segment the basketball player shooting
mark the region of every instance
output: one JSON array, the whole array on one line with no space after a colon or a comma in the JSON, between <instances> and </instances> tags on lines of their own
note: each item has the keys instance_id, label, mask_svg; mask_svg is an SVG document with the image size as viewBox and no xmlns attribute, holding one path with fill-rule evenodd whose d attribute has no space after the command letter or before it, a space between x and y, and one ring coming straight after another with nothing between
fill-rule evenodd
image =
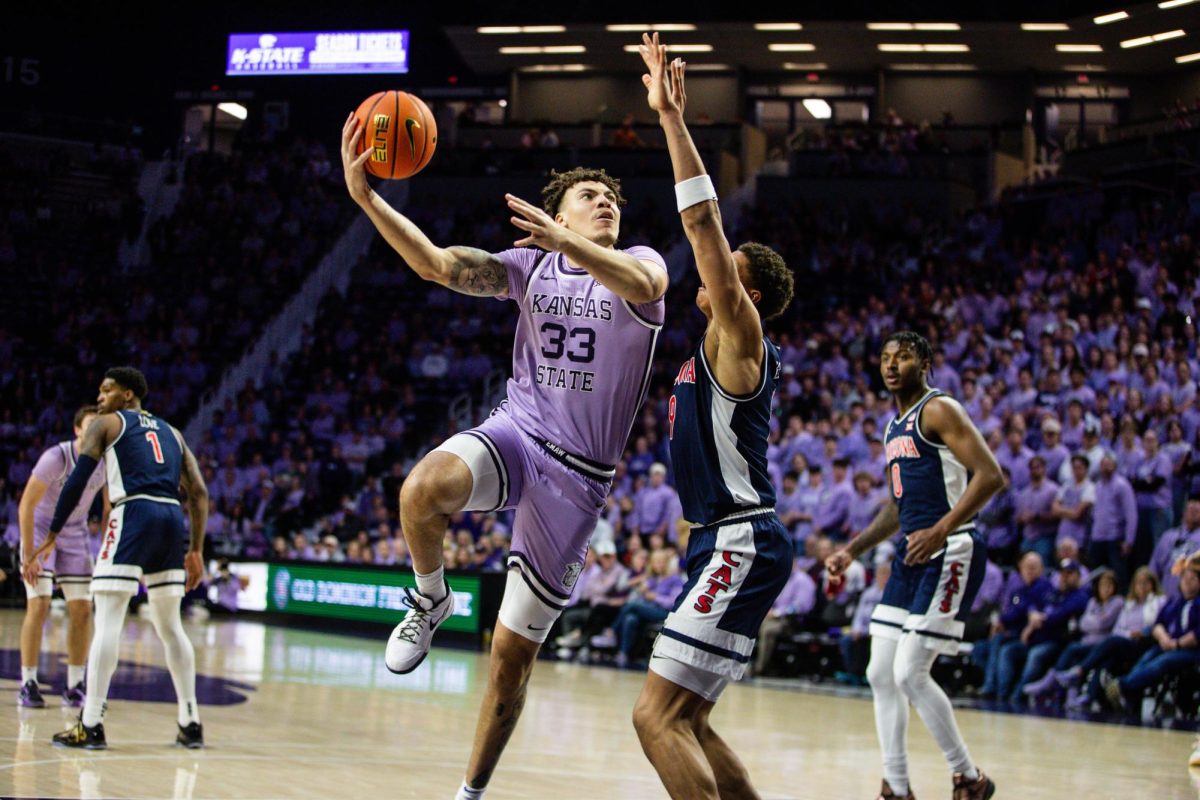
<instances>
[{"instance_id":1,"label":"basketball player shooting","mask_svg":"<svg viewBox=\"0 0 1200 800\"><path fill-rule=\"evenodd\" d=\"M450 513L516 508L507 582L492 645L489 677L466 776L457 796L461 800L481 798L519 717L536 655L568 601L637 412L646 394L655 345L663 320L668 277L662 256L647 247L616 248L623 204L619 183L601 170L577 169L555 175L543 191L543 210L513 195L505 196L513 225L525 233L510 250L494 254L471 247L437 247L412 222L387 204L366 182L363 166L371 151L355 156L361 128L352 115L343 127L342 156L347 189L387 241L420 277L463 294L515 301L520 314L513 351L513 376L507 386L507 398L481 426L453 436L418 462L400 489L401 528L412 555L418 590L408 592L409 611L388 639L384 663L393 673L411 673L427 655L435 629L454 611L454 598L444 578L442 542Z\"/></svg>"},{"instance_id":2,"label":"basketball player shooting","mask_svg":"<svg viewBox=\"0 0 1200 800\"><path fill-rule=\"evenodd\" d=\"M883 343L880 367L885 388L895 397L897 413L885 431L890 497L870 525L844 548L827 558L826 567L831 580L842 574L851 563L900 530L892 572L870 622L871 652L867 676L873 692L876 726L882 750L884 779L878 799L915 798L909 783L906 743L909 701L915 707L952 768L953 800L986 800L994 795L995 785L972 761L946 694L932 678L931 669L939 654L956 654L964 633L964 623L983 579L987 555L985 542L974 526L975 515L1005 483L998 464L961 404L926 383L933 355L929 343L917 333L905 331L891 334Z\"/></svg>"},{"instance_id":3,"label":"basketball player shooting","mask_svg":"<svg viewBox=\"0 0 1200 800\"><path fill-rule=\"evenodd\" d=\"M762 320L778 315L791 303L794 277L778 254L763 245L747 243L732 252L723 232L715 191L683 120L685 64L677 59L669 65L657 34L643 37L640 53L649 73L643 76L649 107L658 112L673 164L678 210L702 280L695 302L708 320L705 333L694 354L679 370L669 408L670 446L684 517L692 523L687 552L687 583L654 646L647 679L634 710L634 722L642 747L673 799L706 800L759 797L741 760L712 728L708 716L728 682L741 677L750 658L761 623L792 572L792 543L774 510L775 490L766 470L771 401L780 373L779 350L763 336Z\"/></svg>"}]
</instances>

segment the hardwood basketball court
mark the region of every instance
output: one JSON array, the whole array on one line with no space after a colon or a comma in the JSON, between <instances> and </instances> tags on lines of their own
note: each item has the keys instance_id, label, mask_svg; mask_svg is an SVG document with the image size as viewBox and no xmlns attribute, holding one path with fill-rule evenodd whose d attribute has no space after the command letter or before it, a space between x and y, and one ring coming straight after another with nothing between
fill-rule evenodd
<instances>
[{"instance_id":1,"label":"hardwood basketball court","mask_svg":"<svg viewBox=\"0 0 1200 800\"><path fill-rule=\"evenodd\" d=\"M70 724L78 711L60 708L65 652L60 618L46 638L40 676L49 707L39 711L16 707L20 611L0 611L0 690L0 796L95 798L303 798L322 797L451 799L463 775L487 670L487 655L436 647L424 665L408 677L391 675L384 667L382 641L240 621L185 622L197 652L198 691L208 748L192 752L174 747L175 703L161 648L147 620L129 618L105 726L110 749L95 753L54 748L49 737ZM488 792L489 800L666 798L656 776L642 754L629 718L644 675L639 672L547 662L537 665L524 715ZM1193 740L1190 733L963 710L957 716L976 761L998 781L997 797L1036 800L1115 798L1181 800L1200 797L1200 774L1190 776L1186 764ZM752 682L729 687L713 715L714 725L741 754L765 798L870 800L879 787L879 759L869 699L816 694ZM921 799L950 797L948 769L915 713L910 730L912 788Z\"/></svg>"}]
</instances>

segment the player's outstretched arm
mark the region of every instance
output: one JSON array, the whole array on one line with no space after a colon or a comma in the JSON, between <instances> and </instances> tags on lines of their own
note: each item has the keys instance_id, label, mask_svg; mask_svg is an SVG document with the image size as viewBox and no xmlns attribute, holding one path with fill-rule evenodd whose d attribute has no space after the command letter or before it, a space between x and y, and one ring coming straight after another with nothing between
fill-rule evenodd
<instances>
[{"instance_id":1,"label":"player's outstretched arm","mask_svg":"<svg viewBox=\"0 0 1200 800\"><path fill-rule=\"evenodd\" d=\"M366 179L365 162L370 155L370 149L359 155L354 154L364 129L352 113L343 126L341 154L348 193L364 211L387 242L422 279L434 282L464 294L479 296L502 296L508 291L507 272L502 262L494 255L479 249L467 247L439 248L410 220L392 207L372 189Z\"/></svg>"},{"instance_id":2,"label":"player's outstretched arm","mask_svg":"<svg viewBox=\"0 0 1200 800\"><path fill-rule=\"evenodd\" d=\"M929 401L923 409L919 423L924 430L937 436L963 464L971 476L965 491L956 504L932 527L909 535L906 563L923 563L943 546L947 537L965 522L973 518L992 496L1004 486L1004 478L995 457L959 402L944 396L938 396Z\"/></svg>"},{"instance_id":3,"label":"player's outstretched arm","mask_svg":"<svg viewBox=\"0 0 1200 800\"><path fill-rule=\"evenodd\" d=\"M722 349L734 348L734 356L752 359L756 364L762 354L762 329L759 314L741 281L723 229L718 205L703 163L683 119L686 96L684 81L685 63L677 58L668 64L665 45L660 44L657 34L644 34L639 50L648 72L642 76L649 106L656 111L665 134L672 163L678 195L689 194L687 188L703 184L705 193L692 198L699 201L680 209L682 222L695 256L700 277L706 289L716 323L721 333ZM689 200L680 199L681 205Z\"/></svg>"},{"instance_id":4,"label":"player's outstretched arm","mask_svg":"<svg viewBox=\"0 0 1200 800\"><path fill-rule=\"evenodd\" d=\"M189 548L185 558L185 570L187 574L186 589L190 591L196 588L204 578L203 561L203 547L206 531L209 496L208 490L195 457L179 432L175 432L182 449L183 460L180 483L186 494L186 505L189 517Z\"/></svg>"}]
</instances>

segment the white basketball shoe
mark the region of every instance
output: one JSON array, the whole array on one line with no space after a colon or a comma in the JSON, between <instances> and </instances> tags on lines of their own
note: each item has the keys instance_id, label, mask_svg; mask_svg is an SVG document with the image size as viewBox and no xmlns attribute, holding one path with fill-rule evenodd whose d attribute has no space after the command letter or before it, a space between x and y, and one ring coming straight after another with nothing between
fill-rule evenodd
<instances>
[{"instance_id":1,"label":"white basketball shoe","mask_svg":"<svg viewBox=\"0 0 1200 800\"><path fill-rule=\"evenodd\" d=\"M385 652L385 666L395 674L407 674L416 669L426 657L430 648L434 632L454 612L454 596L447 583L445 597L435 602L429 597L414 589L405 588L406 598L405 603L411 609L390 635Z\"/></svg>"}]
</instances>

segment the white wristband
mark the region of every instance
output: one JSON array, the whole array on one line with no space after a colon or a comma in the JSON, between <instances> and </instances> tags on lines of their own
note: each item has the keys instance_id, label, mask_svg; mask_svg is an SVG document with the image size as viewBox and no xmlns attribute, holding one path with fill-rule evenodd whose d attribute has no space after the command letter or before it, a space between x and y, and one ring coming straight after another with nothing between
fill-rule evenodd
<instances>
[{"instance_id":1,"label":"white wristband","mask_svg":"<svg viewBox=\"0 0 1200 800\"><path fill-rule=\"evenodd\" d=\"M717 200L717 195L709 175L703 174L675 184L678 211L682 213L687 208L704 202Z\"/></svg>"}]
</instances>

